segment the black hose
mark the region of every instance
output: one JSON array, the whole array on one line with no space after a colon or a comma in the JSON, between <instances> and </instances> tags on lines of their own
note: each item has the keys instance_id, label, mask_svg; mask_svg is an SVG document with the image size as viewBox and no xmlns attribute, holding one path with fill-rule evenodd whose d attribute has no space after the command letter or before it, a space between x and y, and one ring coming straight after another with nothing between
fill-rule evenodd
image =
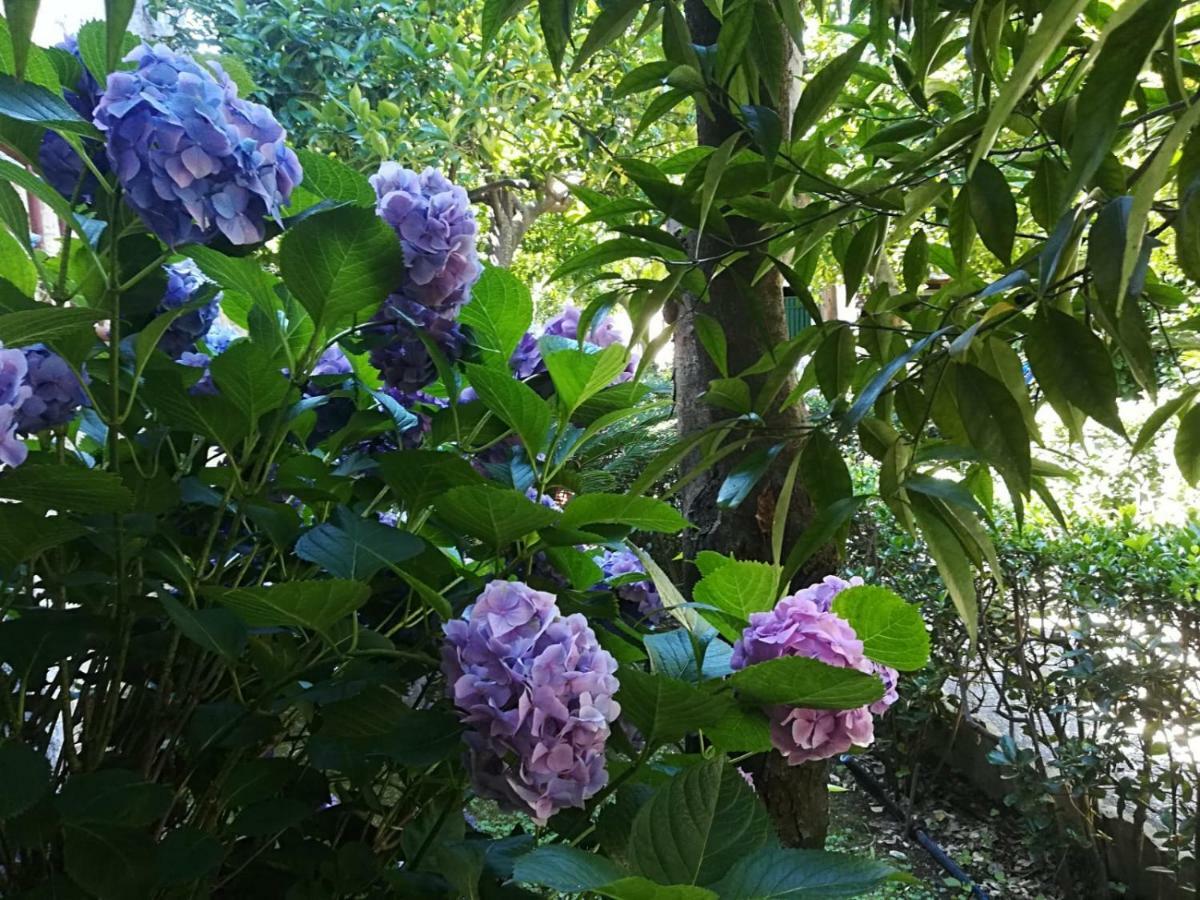
<instances>
[{"instance_id":1,"label":"black hose","mask_svg":"<svg viewBox=\"0 0 1200 900\"><path fill-rule=\"evenodd\" d=\"M907 833L911 835L945 871L961 883L970 887L972 896L980 900L989 900L988 896L960 866L921 828L910 822L901 807L885 792L883 787L862 763L850 755L843 755L838 758L847 768L859 783L877 800L881 803L894 818L905 824Z\"/></svg>"}]
</instances>

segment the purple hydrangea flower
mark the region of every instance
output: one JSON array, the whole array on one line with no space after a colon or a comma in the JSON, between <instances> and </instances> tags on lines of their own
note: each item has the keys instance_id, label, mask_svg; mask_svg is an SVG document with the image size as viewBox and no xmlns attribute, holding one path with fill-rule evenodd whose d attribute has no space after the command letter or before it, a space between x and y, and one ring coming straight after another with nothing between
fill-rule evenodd
<instances>
[{"instance_id":1,"label":"purple hydrangea flower","mask_svg":"<svg viewBox=\"0 0 1200 900\"><path fill-rule=\"evenodd\" d=\"M409 412L416 416L417 423L399 433L400 445L403 449L415 449L423 444L432 427L432 412L449 406L449 401L443 398L436 397L424 391L402 391L387 387L386 392Z\"/></svg>"},{"instance_id":2,"label":"purple hydrangea flower","mask_svg":"<svg viewBox=\"0 0 1200 900\"><path fill-rule=\"evenodd\" d=\"M825 710L776 706L766 709L771 722L772 743L791 765L830 757L848 751L852 745L867 746L873 741L873 713L883 713L896 699L895 685L899 675L894 670L874 663L863 655L863 645L849 624L830 610L833 598L839 591L862 581L854 578L849 582L830 577L795 594L785 597L770 611L750 615L750 623L734 646L731 665L734 670L784 656L798 656L816 659L827 664L879 675L887 688L883 698L870 705L848 710Z\"/></svg>"},{"instance_id":3,"label":"purple hydrangea flower","mask_svg":"<svg viewBox=\"0 0 1200 900\"><path fill-rule=\"evenodd\" d=\"M537 338L532 332L526 332L521 338L510 357L509 363L515 377L522 381L547 370L537 342Z\"/></svg>"},{"instance_id":4,"label":"purple hydrangea flower","mask_svg":"<svg viewBox=\"0 0 1200 900\"><path fill-rule=\"evenodd\" d=\"M389 296L375 316L375 321L382 324L370 330L377 343L370 352L370 361L380 372L382 379L388 387L407 393L420 390L437 379L436 365L418 332L432 339L451 364L461 358L466 348L466 340L456 321L398 292Z\"/></svg>"},{"instance_id":5,"label":"purple hydrangea flower","mask_svg":"<svg viewBox=\"0 0 1200 900\"><path fill-rule=\"evenodd\" d=\"M51 130L47 130L39 147L38 158L44 179L59 193L68 198L77 197L78 201L90 204L94 199L99 186L95 176L85 167L84 162L63 137ZM91 121L101 92L99 84L83 63L75 36L66 37L57 47L74 55L80 62L81 74L73 88L64 89L63 96L70 106L86 121ZM89 157L98 171L105 174L109 169L104 147L94 143Z\"/></svg>"},{"instance_id":6,"label":"purple hydrangea flower","mask_svg":"<svg viewBox=\"0 0 1200 900\"><path fill-rule=\"evenodd\" d=\"M87 403L87 398L77 377L63 358L39 343L23 349L27 365L26 384L30 394L19 406L16 417L18 432L31 434L67 423L72 419L80 407Z\"/></svg>"},{"instance_id":7,"label":"purple hydrangea flower","mask_svg":"<svg viewBox=\"0 0 1200 900\"><path fill-rule=\"evenodd\" d=\"M28 366L26 354L16 349L8 350L0 349L0 463L13 467L21 465L27 457L28 450L25 444L17 437L19 409L30 396L31 391L26 381Z\"/></svg>"},{"instance_id":8,"label":"purple hydrangea flower","mask_svg":"<svg viewBox=\"0 0 1200 900\"><path fill-rule=\"evenodd\" d=\"M334 344L327 348L321 355L310 373L311 377L303 386L302 393L307 398L326 396L336 389L337 385L331 385L325 379L329 376L347 376L353 373L352 364L338 345ZM319 443L346 425L353 414L355 407L353 401L347 397L335 397L315 407L316 423L310 436L312 444ZM322 378L324 382L317 382L314 378Z\"/></svg>"},{"instance_id":9,"label":"purple hydrangea flower","mask_svg":"<svg viewBox=\"0 0 1200 900\"><path fill-rule=\"evenodd\" d=\"M194 396L217 396L219 391L213 381L209 367L211 360L210 356L204 353L196 352L183 352L176 361L182 365L203 370L200 378L188 388L188 393Z\"/></svg>"},{"instance_id":10,"label":"purple hydrangea flower","mask_svg":"<svg viewBox=\"0 0 1200 900\"><path fill-rule=\"evenodd\" d=\"M185 352L196 352L198 341L205 340L219 314L221 295L219 292L205 305L176 317L161 338L159 346L167 355L176 360ZM191 303L208 281L193 261L189 259L163 267L167 275L167 288L157 310L161 313L169 311Z\"/></svg>"},{"instance_id":11,"label":"purple hydrangea flower","mask_svg":"<svg viewBox=\"0 0 1200 900\"><path fill-rule=\"evenodd\" d=\"M624 576L635 574L645 574L645 569L638 557L630 550L622 548L617 550L604 549L592 559L602 570L604 583L609 583ZM652 581L648 580L624 582L615 586L614 591L621 600L636 604L639 614L645 617L652 617L663 611L662 601Z\"/></svg>"},{"instance_id":12,"label":"purple hydrangea flower","mask_svg":"<svg viewBox=\"0 0 1200 900\"><path fill-rule=\"evenodd\" d=\"M210 327L204 338L204 342L209 352L213 355L220 355L236 340L246 337L247 331L227 317L222 311L218 311L218 315Z\"/></svg>"},{"instance_id":13,"label":"purple hydrangea flower","mask_svg":"<svg viewBox=\"0 0 1200 900\"><path fill-rule=\"evenodd\" d=\"M552 495L539 493L535 486L531 486L525 490L525 496L531 501L554 511L562 511L562 506Z\"/></svg>"},{"instance_id":14,"label":"purple hydrangea flower","mask_svg":"<svg viewBox=\"0 0 1200 900\"><path fill-rule=\"evenodd\" d=\"M467 192L430 167L419 174L394 162L385 162L369 180L377 195L377 212L399 235L408 269L401 289L410 299L451 315L469 300L469 289L482 273L476 250L477 225Z\"/></svg>"},{"instance_id":15,"label":"purple hydrangea flower","mask_svg":"<svg viewBox=\"0 0 1200 900\"><path fill-rule=\"evenodd\" d=\"M532 334L526 333L510 358L510 366L519 379L546 371L537 340ZM578 341L582 311L569 303L562 311L545 325L541 336L559 337L572 341ZM615 344L623 344L627 339L611 317L606 317L597 322L593 322L584 343L602 349ZM625 370L614 379L614 384L629 381L634 376L640 356L632 352Z\"/></svg>"},{"instance_id":16,"label":"purple hydrangea flower","mask_svg":"<svg viewBox=\"0 0 1200 900\"><path fill-rule=\"evenodd\" d=\"M533 590L521 582L491 581L463 617L446 623L442 666L454 702L470 729L465 735L475 791L511 809L527 812L542 824L560 808L579 807L607 783L604 750L609 731L620 710L613 697L618 687L615 659L601 648L583 615L561 616L553 594Z\"/></svg>"},{"instance_id":17,"label":"purple hydrangea flower","mask_svg":"<svg viewBox=\"0 0 1200 900\"><path fill-rule=\"evenodd\" d=\"M237 98L236 87L214 63L215 76L186 55L173 53L164 46L142 44L126 58L138 64L135 71L113 72L93 114L96 126L106 133L108 158L130 203L150 229L171 247L190 242L208 242L221 233L233 244L251 244L265 239L264 217L276 217L303 176L296 154L285 144L285 132L265 106Z\"/></svg>"}]
</instances>

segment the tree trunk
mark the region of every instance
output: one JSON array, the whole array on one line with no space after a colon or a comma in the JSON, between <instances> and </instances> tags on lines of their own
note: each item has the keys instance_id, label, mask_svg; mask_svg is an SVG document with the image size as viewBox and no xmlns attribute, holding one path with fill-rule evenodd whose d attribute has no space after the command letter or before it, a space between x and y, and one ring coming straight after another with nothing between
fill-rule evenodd
<instances>
[{"instance_id":1,"label":"tree trunk","mask_svg":"<svg viewBox=\"0 0 1200 900\"><path fill-rule=\"evenodd\" d=\"M753 364L767 351L788 339L781 279L775 271L750 288L763 257L753 251L711 281L708 300L685 295L678 300L674 332L676 412L682 437L702 430L726 415L706 405L699 397L720 374L696 337L695 319L700 313L717 320L727 337L729 370L733 374ZM766 430L789 443L789 450L737 509L721 509L715 504L720 485L737 460L732 459L714 467L687 485L680 495L684 514L696 527L684 534L684 559L692 559L699 550L710 549L744 560L770 560L772 520L787 462L803 441L806 413L801 403L768 416ZM758 789L783 841L790 846L823 847L828 823L827 762L789 767L780 755L771 751L750 763ZM717 147L740 128L724 109L714 105L714 118L697 110L699 144ZM693 43L702 46L715 45L720 27L701 0L686 0L686 15ZM812 518L812 505L797 485L789 513L787 541L794 540ZM763 230L747 219L729 219L735 245L754 248ZM790 122L796 85L789 65L786 83L776 87L781 121ZM796 580L806 582L832 571L832 557L818 553ZM726 243L706 236L698 250L700 258L711 258L731 249ZM787 44L788 58L798 62L800 54L782 28L776 38ZM694 571L681 573L684 582L694 579Z\"/></svg>"}]
</instances>

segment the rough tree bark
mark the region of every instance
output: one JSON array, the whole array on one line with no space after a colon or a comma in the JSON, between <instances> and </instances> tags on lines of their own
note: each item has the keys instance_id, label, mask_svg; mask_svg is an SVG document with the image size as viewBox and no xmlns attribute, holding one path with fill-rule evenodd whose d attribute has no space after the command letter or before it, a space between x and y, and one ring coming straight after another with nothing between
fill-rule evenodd
<instances>
[{"instance_id":1,"label":"rough tree bark","mask_svg":"<svg viewBox=\"0 0 1200 900\"><path fill-rule=\"evenodd\" d=\"M707 428L720 413L698 399L712 379L721 376L697 338L694 325L697 314L709 315L723 327L728 345L728 364L731 372L742 370L788 338L781 278L770 274L749 289L762 258L753 252L713 280L706 301L686 295L678 299L675 312L674 361L676 409L681 436ZM701 549L712 549L745 560L770 560L772 518L786 467L778 464L737 509L718 509L715 501L722 482L737 458L716 466L689 484L680 495L684 513L696 527L685 535L684 557L691 558ZM828 824L827 763L789 767L777 752L756 757L751 767L757 786L785 844L804 847L823 847ZM709 47L717 42L719 25L701 0L686 0L686 16L693 43ZM715 107L714 118L698 110L697 138L701 145L719 146L740 127L725 111ZM803 440L806 412L800 403L783 412L771 414L766 429L790 441L796 453ZM776 38L785 43L790 60L784 84L776 86L781 121L788 123L793 108L799 52L782 28ZM812 506L798 485L789 511L788 540L794 540L812 517ZM730 225L736 245L751 246L763 233L753 221L731 218ZM815 578L832 571L832 557L821 553L796 580ZM729 250L726 244L706 236L698 250L702 260ZM686 581L695 573L680 573Z\"/></svg>"}]
</instances>

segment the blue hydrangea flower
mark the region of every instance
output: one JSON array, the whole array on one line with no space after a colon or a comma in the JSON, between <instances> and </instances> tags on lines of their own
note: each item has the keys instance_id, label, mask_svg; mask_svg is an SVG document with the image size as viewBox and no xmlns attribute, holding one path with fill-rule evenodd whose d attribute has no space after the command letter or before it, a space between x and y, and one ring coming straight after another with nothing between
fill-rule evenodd
<instances>
[{"instance_id":1,"label":"blue hydrangea flower","mask_svg":"<svg viewBox=\"0 0 1200 900\"><path fill-rule=\"evenodd\" d=\"M94 199L99 188L96 178L85 166L83 161L62 136L51 130L47 130L39 147L38 159L44 179L59 193L68 198L77 197L78 201L90 204ZM86 121L91 121L101 92L99 84L82 61L76 38L72 35L65 38L57 47L73 54L80 63L81 74L73 89L64 89L63 96L70 106ZM104 147L93 143L89 156L96 168L104 174L109 169Z\"/></svg>"},{"instance_id":2,"label":"blue hydrangea flower","mask_svg":"<svg viewBox=\"0 0 1200 900\"><path fill-rule=\"evenodd\" d=\"M210 369L211 357L205 353L197 352L183 352L175 362L185 366L202 370L201 376L188 389L188 393L194 396L217 396L219 392L212 378Z\"/></svg>"},{"instance_id":3,"label":"blue hydrangea flower","mask_svg":"<svg viewBox=\"0 0 1200 900\"><path fill-rule=\"evenodd\" d=\"M176 317L160 340L159 346L170 358L177 359L185 352L195 352L199 341L204 340L218 316L221 297L219 292L205 305ZM163 267L167 274L167 288L157 310L162 313L191 303L208 281L193 261L189 259Z\"/></svg>"},{"instance_id":4,"label":"blue hydrangea flower","mask_svg":"<svg viewBox=\"0 0 1200 900\"><path fill-rule=\"evenodd\" d=\"M593 556L593 561L601 568L603 575L603 584L611 586L618 597L622 600L636 605L640 615L644 617L655 617L662 612L663 606L661 598L652 581L648 579L636 581L622 580L614 586L610 583L630 575L637 574L646 575L645 569L636 554L625 548L614 550L602 549L599 555Z\"/></svg>"},{"instance_id":5,"label":"blue hydrangea flower","mask_svg":"<svg viewBox=\"0 0 1200 900\"><path fill-rule=\"evenodd\" d=\"M0 348L0 463L13 467L21 465L27 457L28 451L26 445L17 437L19 409L31 394L27 381L28 364L25 354L20 350L7 350Z\"/></svg>"},{"instance_id":6,"label":"blue hydrangea flower","mask_svg":"<svg viewBox=\"0 0 1200 900\"><path fill-rule=\"evenodd\" d=\"M580 807L607 783L604 746L621 708L613 698L618 688L616 660L600 646L582 614L562 615L552 594L535 590L522 583L493 580L462 617L445 623L442 667L451 696L469 730L464 734L474 786L478 795L497 800L503 807L528 813L541 824L563 807Z\"/></svg>"},{"instance_id":7,"label":"blue hydrangea flower","mask_svg":"<svg viewBox=\"0 0 1200 900\"><path fill-rule=\"evenodd\" d=\"M385 162L370 180L377 197L377 213L398 232L408 269L400 290L411 299L451 315L469 299L469 289L483 271L475 248L478 228L467 192L430 167L419 174L394 162Z\"/></svg>"},{"instance_id":8,"label":"blue hydrangea flower","mask_svg":"<svg viewBox=\"0 0 1200 900\"><path fill-rule=\"evenodd\" d=\"M126 57L137 65L136 71L113 72L95 110L94 123L107 135L107 155L129 202L152 231L171 247L190 242L207 242L222 233L232 244L253 244L265 239L264 218L277 216L303 175L297 157L285 142L285 132L265 106L237 98L236 87L214 63L216 76L187 56L171 52L164 46L143 44Z\"/></svg>"},{"instance_id":9,"label":"blue hydrangea flower","mask_svg":"<svg viewBox=\"0 0 1200 900\"><path fill-rule=\"evenodd\" d=\"M16 418L18 431L25 434L35 433L67 423L73 418L80 407L87 404L87 398L77 377L62 357L39 343L23 349L27 367L26 385L30 393L19 406Z\"/></svg>"},{"instance_id":10,"label":"blue hydrangea flower","mask_svg":"<svg viewBox=\"0 0 1200 900\"><path fill-rule=\"evenodd\" d=\"M247 331L227 317L222 311L218 310L218 314L204 338L204 342L209 352L213 355L219 355L225 351L233 341L247 336Z\"/></svg>"},{"instance_id":11,"label":"blue hydrangea flower","mask_svg":"<svg viewBox=\"0 0 1200 900\"><path fill-rule=\"evenodd\" d=\"M389 296L375 316L375 321L381 324L371 329L375 345L370 353L371 364L380 371L382 379L388 387L406 393L416 392L437 379L436 366L426 346L419 336L420 331L432 340L451 364L461 358L466 348L466 340L456 321L398 292Z\"/></svg>"}]
</instances>

